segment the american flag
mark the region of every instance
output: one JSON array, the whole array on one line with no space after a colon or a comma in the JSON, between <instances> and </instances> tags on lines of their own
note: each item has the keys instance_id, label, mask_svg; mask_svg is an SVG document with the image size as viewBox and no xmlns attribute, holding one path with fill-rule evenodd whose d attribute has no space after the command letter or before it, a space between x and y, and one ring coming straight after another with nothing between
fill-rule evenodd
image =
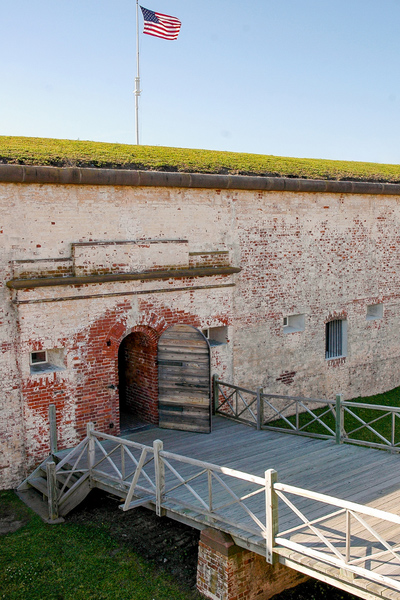
<instances>
[{"instance_id":1,"label":"american flag","mask_svg":"<svg viewBox=\"0 0 400 600\"><path fill-rule=\"evenodd\" d=\"M144 8L140 6L144 19L144 28L143 33L169 40L177 39L181 26L181 22L175 17L166 15Z\"/></svg>"}]
</instances>

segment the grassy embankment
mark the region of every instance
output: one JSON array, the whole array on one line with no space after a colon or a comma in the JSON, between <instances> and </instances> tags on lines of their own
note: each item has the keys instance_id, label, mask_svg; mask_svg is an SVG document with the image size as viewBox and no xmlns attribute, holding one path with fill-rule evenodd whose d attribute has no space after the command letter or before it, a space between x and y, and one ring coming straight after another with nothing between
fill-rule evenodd
<instances>
[{"instance_id":1,"label":"grassy embankment","mask_svg":"<svg viewBox=\"0 0 400 600\"><path fill-rule=\"evenodd\" d=\"M400 182L400 165L392 165L358 162L282 157L266 155L152 146L141 146L95 142L7 136L0 136L0 163L37 165L96 167L188 172L223 174L237 174L315 179L391 182L396 183Z\"/></svg>"},{"instance_id":2,"label":"grassy embankment","mask_svg":"<svg viewBox=\"0 0 400 600\"><path fill-rule=\"evenodd\" d=\"M17 531L0 536L0 600L193 600L200 597L197 593L177 584L169 575L160 571L111 536L106 526L86 524L64 523L56 525L47 525L23 504L12 491L2 491L0 495L0 521L13 518L26 523Z\"/></svg>"}]
</instances>

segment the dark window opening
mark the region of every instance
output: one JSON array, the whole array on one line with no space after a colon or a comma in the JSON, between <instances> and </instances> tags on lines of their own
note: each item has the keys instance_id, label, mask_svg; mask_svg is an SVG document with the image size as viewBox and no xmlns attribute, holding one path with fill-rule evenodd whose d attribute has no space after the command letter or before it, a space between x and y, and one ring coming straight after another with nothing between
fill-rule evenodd
<instances>
[{"instance_id":1,"label":"dark window opening","mask_svg":"<svg viewBox=\"0 0 400 600\"><path fill-rule=\"evenodd\" d=\"M333 320L326 323L325 344L325 358L328 359L346 356L347 347L347 332L346 328L347 322L344 320Z\"/></svg>"}]
</instances>

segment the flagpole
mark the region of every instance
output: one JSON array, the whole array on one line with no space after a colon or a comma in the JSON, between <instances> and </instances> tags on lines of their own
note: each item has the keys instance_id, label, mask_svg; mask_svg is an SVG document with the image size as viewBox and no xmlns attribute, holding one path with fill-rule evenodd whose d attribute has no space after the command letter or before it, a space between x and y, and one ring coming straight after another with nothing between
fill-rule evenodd
<instances>
[{"instance_id":1,"label":"flagpole","mask_svg":"<svg viewBox=\"0 0 400 600\"><path fill-rule=\"evenodd\" d=\"M135 95L135 125L136 141L136 145L139 145L139 97L141 92L140 87L140 82L139 59L139 9L138 0L136 0L136 66L135 89L134 93Z\"/></svg>"}]
</instances>

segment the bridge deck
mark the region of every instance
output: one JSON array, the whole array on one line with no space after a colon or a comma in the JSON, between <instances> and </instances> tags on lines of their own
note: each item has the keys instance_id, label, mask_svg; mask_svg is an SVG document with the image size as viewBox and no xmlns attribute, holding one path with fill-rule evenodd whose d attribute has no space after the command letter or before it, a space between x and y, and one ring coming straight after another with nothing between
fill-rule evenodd
<instances>
[{"instance_id":1,"label":"bridge deck","mask_svg":"<svg viewBox=\"0 0 400 600\"><path fill-rule=\"evenodd\" d=\"M130 434L125 438L150 446L156 438L164 442L164 450L254 474L263 477L266 470L273 467L278 473L278 480L296 486L389 511L400 515L400 457L383 451L345 444L337 445L330 440L323 440L269 431L258 431L252 428L221 417L214 417L212 434L204 434L155 428Z\"/></svg>"},{"instance_id":2,"label":"bridge deck","mask_svg":"<svg viewBox=\"0 0 400 600\"><path fill-rule=\"evenodd\" d=\"M208 435L179 431L155 429L139 432L129 437L135 441L150 445L157 439L163 440L165 450L228 467L263 477L266 470L273 467L278 473L278 480L288 484L383 510L400 515L400 457L387 452L343 444L338 446L330 440L321 440L254 429L227 419L213 418L213 432ZM369 567L400 581L400 561L387 554L381 562L378 557L373 565L369 563ZM310 520L332 511L332 507L321 506L302 498L296 504ZM300 521L293 512L280 502L279 509L279 532L299 525ZM343 515L323 523L324 534L334 537L337 526L342 527ZM387 537L389 527L391 540L400 540L400 527L386 522L378 532ZM293 539L298 542L311 544L316 548L315 538L308 529L298 532ZM246 536L248 546L265 552L265 539L250 534ZM400 593L388 590L384 593L375 583L369 583L368 587L372 595L376 591L386 597L400 598ZM352 530L352 543L355 544L358 530L356 522ZM236 540L246 545L242 531L239 535L233 530ZM261 520L266 521L260 505L260 511L255 510ZM282 550L282 558L292 555L286 550ZM321 542L319 550L325 551ZM187 512L182 511L182 516L187 516ZM241 508L235 507L236 512Z\"/></svg>"},{"instance_id":3,"label":"bridge deck","mask_svg":"<svg viewBox=\"0 0 400 600\"><path fill-rule=\"evenodd\" d=\"M279 482L400 515L400 457L383 451L348 445L337 445L330 440L320 440L268 431L260 431L218 416L213 421L212 434L204 434L155 428L132 433L124 438L148 446L158 439L163 441L164 451L219 465L261 477L271 468L277 470ZM265 555L266 541L252 519L240 503L227 504L224 510L229 522L221 523L193 509L193 495L186 485L180 485L172 492L178 503L169 500L163 505L169 517L200 527L211 526L230 533L238 544ZM277 547L281 562L367 599L386 598L400 598L400 592L389 585L344 572L316 558L311 558L286 547ZM366 550L382 551L382 545L364 524L352 516L350 559L360 558L359 566L370 570L375 574L388 576L400 584L400 560L396 553L383 553L375 558L363 560ZM289 506L279 500L279 537L286 531L286 538L324 554L330 550L309 526L299 530L302 521ZM346 554L346 541L342 539L345 528L345 514L341 513L319 523L318 528L328 542L334 543L341 553ZM304 497L289 497L297 509L311 521L333 513L335 507ZM400 547L400 525L365 516L365 522L387 541ZM262 524L266 522L264 494L257 494L245 502ZM210 480L195 477L190 482L191 489L203 498L207 497ZM231 489L238 496L254 491L250 482L237 480ZM213 487L213 503L226 502L226 491L223 487L223 476L221 485ZM179 473L187 482L192 476L192 465L179 462ZM104 459L100 468L104 474L115 475L115 468ZM171 488L176 483L174 474L166 469L166 488ZM101 443L108 453L115 442L107 440ZM119 455L116 451L112 459L119 469ZM96 461L101 459L102 451L96 446ZM105 484L104 490L112 488L112 484ZM150 500L148 505L154 507L154 501ZM243 523L243 528L237 527L238 522ZM83 455L81 465L87 460ZM101 476L98 483L101 488Z\"/></svg>"}]
</instances>

